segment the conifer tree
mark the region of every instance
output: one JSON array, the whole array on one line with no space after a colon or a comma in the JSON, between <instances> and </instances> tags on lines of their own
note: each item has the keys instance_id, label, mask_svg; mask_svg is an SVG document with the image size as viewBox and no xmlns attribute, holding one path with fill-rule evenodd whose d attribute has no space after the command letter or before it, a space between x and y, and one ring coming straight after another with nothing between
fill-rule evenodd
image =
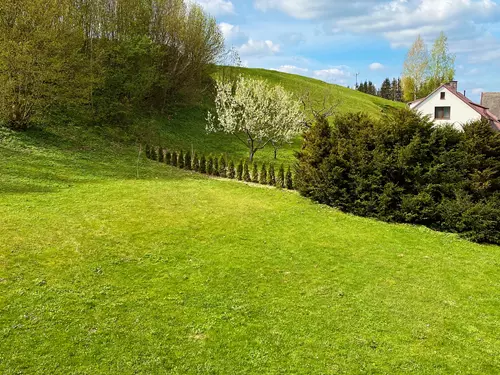
<instances>
[{"instance_id":1,"label":"conifer tree","mask_svg":"<svg viewBox=\"0 0 500 375\"><path fill-rule=\"evenodd\" d=\"M196 172L199 172L199 168L200 168L198 155L195 153L193 154L192 165L192 170Z\"/></svg>"},{"instance_id":2,"label":"conifer tree","mask_svg":"<svg viewBox=\"0 0 500 375\"><path fill-rule=\"evenodd\" d=\"M243 162L241 159L240 162L238 164L236 171L236 179L240 181L242 181L243 177Z\"/></svg>"},{"instance_id":3,"label":"conifer tree","mask_svg":"<svg viewBox=\"0 0 500 375\"><path fill-rule=\"evenodd\" d=\"M200 163L199 172L205 174L207 173L207 161L205 155L203 154L200 159Z\"/></svg>"},{"instance_id":4,"label":"conifer tree","mask_svg":"<svg viewBox=\"0 0 500 375\"><path fill-rule=\"evenodd\" d=\"M293 179L291 169L289 166L286 173L285 182L286 188L290 190L293 190Z\"/></svg>"},{"instance_id":5,"label":"conifer tree","mask_svg":"<svg viewBox=\"0 0 500 375\"><path fill-rule=\"evenodd\" d=\"M172 156L171 152L167 150L165 156L165 164L170 165L171 165Z\"/></svg>"},{"instance_id":6,"label":"conifer tree","mask_svg":"<svg viewBox=\"0 0 500 375\"><path fill-rule=\"evenodd\" d=\"M175 150L174 152L173 150L171 160L171 164L173 167L177 167L178 165L178 154Z\"/></svg>"},{"instance_id":7,"label":"conifer tree","mask_svg":"<svg viewBox=\"0 0 500 375\"><path fill-rule=\"evenodd\" d=\"M206 173L209 175L213 175L214 163L212 154L211 156L210 154L207 160L207 165L206 169L207 169Z\"/></svg>"},{"instance_id":8,"label":"conifer tree","mask_svg":"<svg viewBox=\"0 0 500 375\"><path fill-rule=\"evenodd\" d=\"M282 163L278 171L278 174L276 180L276 186L279 188L284 188L285 186L285 173L284 166Z\"/></svg>"},{"instance_id":9,"label":"conifer tree","mask_svg":"<svg viewBox=\"0 0 500 375\"><path fill-rule=\"evenodd\" d=\"M246 160L243 166L243 180L246 182L250 182L251 180L249 168L248 162Z\"/></svg>"},{"instance_id":10,"label":"conifer tree","mask_svg":"<svg viewBox=\"0 0 500 375\"><path fill-rule=\"evenodd\" d=\"M235 177L235 165L233 161L234 160L230 160L227 173L227 177L231 179L234 179Z\"/></svg>"},{"instance_id":11,"label":"conifer tree","mask_svg":"<svg viewBox=\"0 0 500 375\"><path fill-rule=\"evenodd\" d=\"M257 183L259 182L259 177L258 166L256 162L253 163L252 176L252 182Z\"/></svg>"},{"instance_id":12,"label":"conifer tree","mask_svg":"<svg viewBox=\"0 0 500 375\"><path fill-rule=\"evenodd\" d=\"M192 163L191 152L189 151L185 154L184 161L184 169L189 170L193 169L192 168Z\"/></svg>"},{"instance_id":13,"label":"conifer tree","mask_svg":"<svg viewBox=\"0 0 500 375\"><path fill-rule=\"evenodd\" d=\"M163 163L164 161L164 151L162 147L160 146L158 149L158 162Z\"/></svg>"},{"instance_id":14,"label":"conifer tree","mask_svg":"<svg viewBox=\"0 0 500 375\"><path fill-rule=\"evenodd\" d=\"M178 156L178 160L177 164L178 168L183 169L184 169L184 154L182 150L181 150Z\"/></svg>"},{"instance_id":15,"label":"conifer tree","mask_svg":"<svg viewBox=\"0 0 500 375\"><path fill-rule=\"evenodd\" d=\"M214 157L213 162L214 163L213 170L213 174L214 176L218 176L220 175L219 172L219 159L216 157Z\"/></svg>"},{"instance_id":16,"label":"conifer tree","mask_svg":"<svg viewBox=\"0 0 500 375\"><path fill-rule=\"evenodd\" d=\"M391 82L389 78L386 78L382 84L381 87L380 92L380 96L383 98L391 100L394 100L393 89Z\"/></svg>"},{"instance_id":17,"label":"conifer tree","mask_svg":"<svg viewBox=\"0 0 500 375\"><path fill-rule=\"evenodd\" d=\"M272 186L276 186L276 179L274 166L272 163L269 168L268 175L268 185Z\"/></svg>"},{"instance_id":18,"label":"conifer tree","mask_svg":"<svg viewBox=\"0 0 500 375\"><path fill-rule=\"evenodd\" d=\"M226 178L227 176L227 166L226 159L224 155L221 155L219 159L219 176L223 178Z\"/></svg>"},{"instance_id":19,"label":"conifer tree","mask_svg":"<svg viewBox=\"0 0 500 375\"><path fill-rule=\"evenodd\" d=\"M263 185L266 185L268 182L268 178L267 180L268 175L266 165L267 164L263 163L261 169L259 177L259 183Z\"/></svg>"}]
</instances>

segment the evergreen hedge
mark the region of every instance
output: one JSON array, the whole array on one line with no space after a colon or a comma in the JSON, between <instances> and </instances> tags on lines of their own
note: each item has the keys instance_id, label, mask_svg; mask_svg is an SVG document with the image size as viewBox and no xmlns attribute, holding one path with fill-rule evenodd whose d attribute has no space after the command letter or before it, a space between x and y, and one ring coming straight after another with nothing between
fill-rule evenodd
<instances>
[{"instance_id":1,"label":"evergreen hedge","mask_svg":"<svg viewBox=\"0 0 500 375\"><path fill-rule=\"evenodd\" d=\"M163 163L164 161L164 151L162 147L160 146L158 149L158 162Z\"/></svg>"},{"instance_id":2,"label":"evergreen hedge","mask_svg":"<svg viewBox=\"0 0 500 375\"><path fill-rule=\"evenodd\" d=\"M267 176L267 171L265 163L263 163L261 169L259 177L259 183L263 185L267 185L268 181Z\"/></svg>"},{"instance_id":3,"label":"evergreen hedge","mask_svg":"<svg viewBox=\"0 0 500 375\"><path fill-rule=\"evenodd\" d=\"M167 150L165 156L165 164L169 165L171 164L172 156L171 152Z\"/></svg>"},{"instance_id":4,"label":"evergreen hedge","mask_svg":"<svg viewBox=\"0 0 500 375\"><path fill-rule=\"evenodd\" d=\"M219 159L219 176L225 178L227 177L227 164L226 159L224 155L221 155Z\"/></svg>"},{"instance_id":5,"label":"evergreen hedge","mask_svg":"<svg viewBox=\"0 0 500 375\"><path fill-rule=\"evenodd\" d=\"M184 155L183 151L181 150L178 155L178 159L177 164L178 168L183 169L184 169L185 164Z\"/></svg>"},{"instance_id":6,"label":"evergreen hedge","mask_svg":"<svg viewBox=\"0 0 500 375\"><path fill-rule=\"evenodd\" d=\"M246 182L250 182L251 180L249 168L249 165L247 161L245 161L243 167L243 180Z\"/></svg>"},{"instance_id":7,"label":"evergreen hedge","mask_svg":"<svg viewBox=\"0 0 500 375\"><path fill-rule=\"evenodd\" d=\"M272 186L276 186L276 179L274 165L272 164L271 163L268 172L267 181L268 185Z\"/></svg>"},{"instance_id":8,"label":"evergreen hedge","mask_svg":"<svg viewBox=\"0 0 500 375\"><path fill-rule=\"evenodd\" d=\"M206 173L209 175L213 175L214 165L213 156L211 155L210 154L207 160L207 162Z\"/></svg>"},{"instance_id":9,"label":"evergreen hedge","mask_svg":"<svg viewBox=\"0 0 500 375\"><path fill-rule=\"evenodd\" d=\"M257 183L259 182L259 177L258 166L256 162L254 162L253 165L251 178L252 182Z\"/></svg>"},{"instance_id":10,"label":"evergreen hedge","mask_svg":"<svg viewBox=\"0 0 500 375\"><path fill-rule=\"evenodd\" d=\"M214 157L213 162L214 163L213 170L213 175L215 176L219 176L219 159L216 157Z\"/></svg>"},{"instance_id":11,"label":"evergreen hedge","mask_svg":"<svg viewBox=\"0 0 500 375\"><path fill-rule=\"evenodd\" d=\"M193 169L192 168L192 161L191 152L189 151L185 154L184 159L184 169L189 170Z\"/></svg>"},{"instance_id":12,"label":"evergreen hedge","mask_svg":"<svg viewBox=\"0 0 500 375\"><path fill-rule=\"evenodd\" d=\"M285 187L290 190L294 189L293 180L291 169L292 168L288 167L285 178Z\"/></svg>"},{"instance_id":13,"label":"evergreen hedge","mask_svg":"<svg viewBox=\"0 0 500 375\"><path fill-rule=\"evenodd\" d=\"M173 167L177 167L178 165L178 156L177 152L174 151L172 154L171 160L171 164Z\"/></svg>"},{"instance_id":14,"label":"evergreen hedge","mask_svg":"<svg viewBox=\"0 0 500 375\"><path fill-rule=\"evenodd\" d=\"M230 160L228 168L227 177L231 179L235 179L236 175L235 170L235 165L233 161L231 160Z\"/></svg>"},{"instance_id":15,"label":"evergreen hedge","mask_svg":"<svg viewBox=\"0 0 500 375\"><path fill-rule=\"evenodd\" d=\"M495 133L488 122L476 122L465 125L462 132L450 126L434 126L432 122L409 110L399 110L384 115L379 121L364 114L347 114L335 118L335 126L331 127L325 119L318 119L313 127L306 132L302 148L299 152L295 186L301 194L322 203L337 207L343 211L387 221L425 225L431 228L459 233L463 237L479 242L500 243L500 133Z\"/></svg>"},{"instance_id":16,"label":"evergreen hedge","mask_svg":"<svg viewBox=\"0 0 500 375\"><path fill-rule=\"evenodd\" d=\"M244 180L243 179L243 169L244 169L243 165L243 161L241 159L236 169L236 179L240 181Z\"/></svg>"},{"instance_id":17,"label":"evergreen hedge","mask_svg":"<svg viewBox=\"0 0 500 375\"><path fill-rule=\"evenodd\" d=\"M207 173L207 163L205 155L202 155L200 159L200 163L199 172L205 174Z\"/></svg>"},{"instance_id":18,"label":"evergreen hedge","mask_svg":"<svg viewBox=\"0 0 500 375\"><path fill-rule=\"evenodd\" d=\"M279 168L278 173L276 180L276 186L279 188L285 188L285 171L283 163Z\"/></svg>"}]
</instances>

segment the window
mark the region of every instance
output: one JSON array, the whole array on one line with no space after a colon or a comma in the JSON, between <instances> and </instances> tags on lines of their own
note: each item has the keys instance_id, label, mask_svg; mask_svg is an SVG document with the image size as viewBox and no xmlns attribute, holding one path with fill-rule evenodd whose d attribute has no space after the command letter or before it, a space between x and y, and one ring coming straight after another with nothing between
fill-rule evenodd
<instances>
[{"instance_id":1,"label":"window","mask_svg":"<svg viewBox=\"0 0 500 375\"><path fill-rule=\"evenodd\" d=\"M441 94L441 100L445 100L446 98L446 93L445 92L441 92L440 96Z\"/></svg>"},{"instance_id":2,"label":"window","mask_svg":"<svg viewBox=\"0 0 500 375\"><path fill-rule=\"evenodd\" d=\"M448 120L450 119L451 111L451 107L436 107L435 110L435 119L442 120Z\"/></svg>"}]
</instances>

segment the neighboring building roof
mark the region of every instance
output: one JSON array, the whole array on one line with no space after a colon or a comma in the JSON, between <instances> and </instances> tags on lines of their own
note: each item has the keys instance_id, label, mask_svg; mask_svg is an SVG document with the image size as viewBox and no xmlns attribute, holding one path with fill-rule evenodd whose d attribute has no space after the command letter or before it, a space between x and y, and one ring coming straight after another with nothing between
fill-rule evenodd
<instances>
[{"instance_id":1,"label":"neighboring building roof","mask_svg":"<svg viewBox=\"0 0 500 375\"><path fill-rule=\"evenodd\" d=\"M498 118L500 118L500 93L495 93L492 92L488 93L482 93L481 98L481 105L485 106L485 107L489 108L490 112Z\"/></svg>"},{"instance_id":2,"label":"neighboring building roof","mask_svg":"<svg viewBox=\"0 0 500 375\"><path fill-rule=\"evenodd\" d=\"M490 111L488 107L475 103L471 100L461 93L457 91L456 86L456 81L452 84L444 84L439 87L426 97L410 103L408 104L416 104L415 109L428 98L437 92L445 88L482 116L482 118L489 120L495 130L500 131L500 121L499 117L495 115ZM499 95L500 98L500 92Z\"/></svg>"}]
</instances>

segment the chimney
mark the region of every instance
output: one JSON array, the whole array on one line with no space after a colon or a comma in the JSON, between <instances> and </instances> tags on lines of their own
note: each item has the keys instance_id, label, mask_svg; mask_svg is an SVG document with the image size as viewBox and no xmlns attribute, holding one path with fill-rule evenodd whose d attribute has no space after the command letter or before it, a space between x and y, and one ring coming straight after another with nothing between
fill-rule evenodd
<instances>
[{"instance_id":1,"label":"chimney","mask_svg":"<svg viewBox=\"0 0 500 375\"><path fill-rule=\"evenodd\" d=\"M451 81L448 85L452 90L457 91L458 91L458 81Z\"/></svg>"}]
</instances>

